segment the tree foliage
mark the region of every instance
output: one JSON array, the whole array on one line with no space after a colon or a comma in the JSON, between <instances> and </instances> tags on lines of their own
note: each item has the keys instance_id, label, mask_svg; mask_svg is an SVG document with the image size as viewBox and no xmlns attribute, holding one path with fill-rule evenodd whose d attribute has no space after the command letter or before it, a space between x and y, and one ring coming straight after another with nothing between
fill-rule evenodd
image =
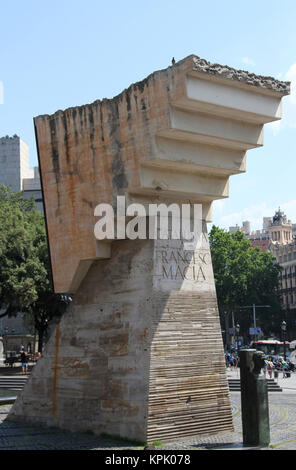
<instances>
[{"instance_id":1,"label":"tree foliage","mask_svg":"<svg viewBox=\"0 0 296 470\"><path fill-rule=\"evenodd\" d=\"M47 290L50 286L50 282L48 278L48 266L44 262L46 248L44 243L45 233L43 218L41 214L35 209L33 200L24 200L21 193L13 193L7 188L1 185L0 190L0 301L0 306L6 310L3 315L16 313L22 309L27 309L38 297L38 287L43 284ZM43 261L39 261L42 257Z\"/></svg>"},{"instance_id":2,"label":"tree foliage","mask_svg":"<svg viewBox=\"0 0 296 470\"><path fill-rule=\"evenodd\" d=\"M20 311L24 312L29 320L33 323L39 334L40 340L39 350L40 350L43 336L47 328L48 323L52 317L61 313L64 303L59 295L54 294L53 290L46 233L44 216L36 209L34 199L25 200L21 192L14 192L2 185L0 189L0 307L3 311L0 316L13 315Z\"/></svg>"},{"instance_id":3,"label":"tree foliage","mask_svg":"<svg viewBox=\"0 0 296 470\"><path fill-rule=\"evenodd\" d=\"M261 305L270 305L270 308L260 310L261 327L263 322L266 330L270 331L277 328L278 318L281 310L278 292L280 267L275 261L274 257L268 252L261 252L258 247L253 247L250 241L246 239L244 234L239 231L231 234L215 226L213 226L209 236L213 266L219 309L222 318L224 314L235 312L237 318L243 322L244 317L248 314L251 320L250 312L240 310L240 307L254 304Z\"/></svg>"}]
</instances>

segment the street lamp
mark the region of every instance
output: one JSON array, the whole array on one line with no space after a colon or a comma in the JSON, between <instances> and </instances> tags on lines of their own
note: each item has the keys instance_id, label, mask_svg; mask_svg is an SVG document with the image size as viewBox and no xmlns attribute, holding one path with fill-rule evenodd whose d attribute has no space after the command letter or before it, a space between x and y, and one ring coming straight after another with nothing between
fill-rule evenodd
<instances>
[{"instance_id":1,"label":"street lamp","mask_svg":"<svg viewBox=\"0 0 296 470\"><path fill-rule=\"evenodd\" d=\"M251 304L253 305L245 306L241 306L240 309L245 309L252 308L253 310L253 315L254 333L254 338L256 342L257 337L257 333L256 316L256 308L269 308L272 306L268 305L261 305Z\"/></svg>"},{"instance_id":2,"label":"street lamp","mask_svg":"<svg viewBox=\"0 0 296 470\"><path fill-rule=\"evenodd\" d=\"M284 359L286 362L286 343L285 339L286 335L286 322L283 320L281 324L282 334L283 339L284 343Z\"/></svg>"},{"instance_id":3,"label":"street lamp","mask_svg":"<svg viewBox=\"0 0 296 470\"><path fill-rule=\"evenodd\" d=\"M8 356L8 334L9 330L8 327L5 327L5 356L6 360Z\"/></svg>"},{"instance_id":4,"label":"street lamp","mask_svg":"<svg viewBox=\"0 0 296 470\"><path fill-rule=\"evenodd\" d=\"M238 322L235 327L236 336L237 346L237 350L239 350L239 338L240 326Z\"/></svg>"}]
</instances>

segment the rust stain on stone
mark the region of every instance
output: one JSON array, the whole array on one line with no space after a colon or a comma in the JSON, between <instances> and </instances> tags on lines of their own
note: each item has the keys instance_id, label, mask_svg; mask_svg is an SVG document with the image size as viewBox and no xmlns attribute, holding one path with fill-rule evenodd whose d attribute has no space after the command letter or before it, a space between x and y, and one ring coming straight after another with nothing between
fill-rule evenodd
<instances>
[{"instance_id":1,"label":"rust stain on stone","mask_svg":"<svg viewBox=\"0 0 296 470\"><path fill-rule=\"evenodd\" d=\"M57 386L58 372L59 352L59 348L60 330L60 326L58 325L56 329L55 348L55 355L53 367L53 392L52 409L52 413L54 417L56 415L57 407Z\"/></svg>"}]
</instances>

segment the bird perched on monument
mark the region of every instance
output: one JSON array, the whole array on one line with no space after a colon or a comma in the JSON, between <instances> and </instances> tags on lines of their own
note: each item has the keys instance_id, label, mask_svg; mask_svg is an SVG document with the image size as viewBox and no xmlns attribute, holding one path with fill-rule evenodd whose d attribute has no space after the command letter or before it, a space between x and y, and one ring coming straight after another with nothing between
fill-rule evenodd
<instances>
[{"instance_id":1,"label":"bird perched on monument","mask_svg":"<svg viewBox=\"0 0 296 470\"><path fill-rule=\"evenodd\" d=\"M172 65L175 65L175 61L176 63L174 56L172 59Z\"/></svg>"}]
</instances>

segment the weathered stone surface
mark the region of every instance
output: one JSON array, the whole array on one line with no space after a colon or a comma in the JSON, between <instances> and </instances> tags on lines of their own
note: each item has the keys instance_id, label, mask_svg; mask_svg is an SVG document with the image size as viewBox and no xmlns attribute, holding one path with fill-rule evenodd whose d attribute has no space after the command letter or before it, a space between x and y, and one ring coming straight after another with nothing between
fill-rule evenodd
<instances>
[{"instance_id":1,"label":"weathered stone surface","mask_svg":"<svg viewBox=\"0 0 296 470\"><path fill-rule=\"evenodd\" d=\"M94 209L98 203L112 203L116 209L116 197L124 194L129 202L154 202L203 203L204 220L210 220L212 200L228 197L228 176L245 171L245 150L263 145L263 124L281 118L281 99L289 90L288 83L237 71L231 68L209 63L192 55L164 70L155 72L141 82L134 84L113 99L106 99L89 104L58 111L52 115L44 115L34 118L44 195L55 292L75 292L93 260L108 256L105 245L103 255L93 235L93 228L95 224Z\"/></svg>"},{"instance_id":2,"label":"weathered stone surface","mask_svg":"<svg viewBox=\"0 0 296 470\"><path fill-rule=\"evenodd\" d=\"M262 76L255 74L247 72L249 71L239 70L235 69L226 65L214 64L207 61L198 57L194 56L193 58L194 66L194 70L201 72L216 75L228 79L236 80L245 83L249 85L257 86L275 91L284 94L290 94L290 82L285 82L277 80L272 77Z\"/></svg>"},{"instance_id":3,"label":"weathered stone surface","mask_svg":"<svg viewBox=\"0 0 296 470\"><path fill-rule=\"evenodd\" d=\"M110 260L95 262L80 287L70 310L65 314L50 341L44 354L33 371L31 379L13 407L10 418L45 423L49 426L56 425L73 430L92 430L98 433L106 432L148 442L158 439L169 440L178 437L232 429L232 421L219 321L209 247L206 232L201 248L185 252L182 241L145 240L141 241L116 241L112 247L112 256ZM203 268L202 275L191 276L194 265L197 273Z\"/></svg>"}]
</instances>

